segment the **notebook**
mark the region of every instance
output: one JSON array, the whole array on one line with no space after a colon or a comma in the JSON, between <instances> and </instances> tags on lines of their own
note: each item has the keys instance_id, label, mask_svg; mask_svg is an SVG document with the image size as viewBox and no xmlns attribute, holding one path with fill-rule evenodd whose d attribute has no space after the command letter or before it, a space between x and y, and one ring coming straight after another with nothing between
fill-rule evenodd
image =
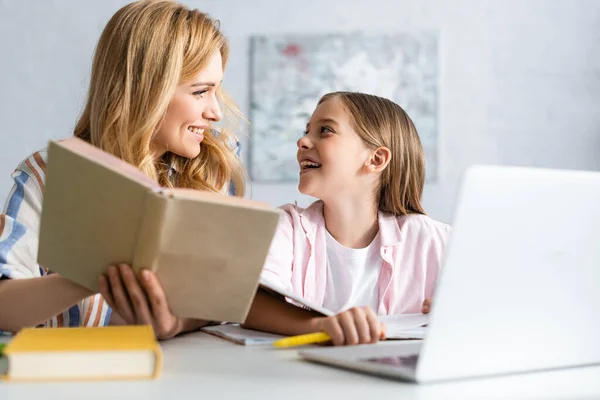
<instances>
[{"instance_id":1,"label":"notebook","mask_svg":"<svg viewBox=\"0 0 600 400\"><path fill-rule=\"evenodd\" d=\"M131 165L77 138L49 143L44 200L41 219L38 263L94 291L98 291L98 278L113 263L130 263L135 270L145 267L155 272L163 287L171 309L176 316L244 323L258 285L258 280L280 216L280 210L263 203L202 191L178 188L166 189Z\"/></svg>"},{"instance_id":2,"label":"notebook","mask_svg":"<svg viewBox=\"0 0 600 400\"><path fill-rule=\"evenodd\" d=\"M238 344L251 346L270 345L274 343L275 341L284 337L280 335L243 328L238 324L224 324L215 326L205 327L201 329L204 332Z\"/></svg>"},{"instance_id":3,"label":"notebook","mask_svg":"<svg viewBox=\"0 0 600 400\"><path fill-rule=\"evenodd\" d=\"M405 314L380 316L378 317L380 321L386 324L386 336L388 340L407 339L424 339L427 331L427 326L429 322L429 314L424 314L416 313L414 314Z\"/></svg>"},{"instance_id":4,"label":"notebook","mask_svg":"<svg viewBox=\"0 0 600 400\"><path fill-rule=\"evenodd\" d=\"M7 380L18 381L60 380L149 379L159 377L162 366L162 353L151 326L121 326L117 327L54 328L42 329L31 328L21 330L5 348L4 353L8 360Z\"/></svg>"},{"instance_id":5,"label":"notebook","mask_svg":"<svg viewBox=\"0 0 600 400\"><path fill-rule=\"evenodd\" d=\"M200 329L204 332L241 345L251 346L272 345L276 340L286 337L281 335L243 328L238 324L221 324ZM403 315L380 316L379 320L386 323L388 340L400 340L423 339L427 329L422 325L427 323L428 319L427 315L419 314L407 314Z\"/></svg>"}]
</instances>

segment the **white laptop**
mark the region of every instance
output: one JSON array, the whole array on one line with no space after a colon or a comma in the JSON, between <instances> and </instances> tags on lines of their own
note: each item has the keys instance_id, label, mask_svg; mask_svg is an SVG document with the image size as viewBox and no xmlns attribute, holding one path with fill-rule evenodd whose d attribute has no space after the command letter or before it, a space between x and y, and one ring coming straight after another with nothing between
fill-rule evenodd
<instances>
[{"instance_id":1,"label":"white laptop","mask_svg":"<svg viewBox=\"0 0 600 400\"><path fill-rule=\"evenodd\" d=\"M384 343L363 346L315 348L299 351L302 357L312 361L389 377L419 382L426 382L600 364L600 173L499 166L473 166L464 174L453 222L453 231L436 291L426 339L418 343Z\"/></svg>"}]
</instances>

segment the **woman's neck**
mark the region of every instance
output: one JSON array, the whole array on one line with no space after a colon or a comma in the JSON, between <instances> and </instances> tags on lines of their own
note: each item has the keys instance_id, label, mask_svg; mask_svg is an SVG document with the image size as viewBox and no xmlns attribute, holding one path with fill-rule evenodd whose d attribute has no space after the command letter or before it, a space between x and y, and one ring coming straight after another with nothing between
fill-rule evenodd
<instances>
[{"instance_id":1,"label":"woman's neck","mask_svg":"<svg viewBox=\"0 0 600 400\"><path fill-rule=\"evenodd\" d=\"M371 199L348 198L343 201L324 201L324 215L326 228L333 238L344 247L351 248L365 248L371 243L377 234L379 229L378 222L378 208L376 203Z\"/></svg>"}]
</instances>

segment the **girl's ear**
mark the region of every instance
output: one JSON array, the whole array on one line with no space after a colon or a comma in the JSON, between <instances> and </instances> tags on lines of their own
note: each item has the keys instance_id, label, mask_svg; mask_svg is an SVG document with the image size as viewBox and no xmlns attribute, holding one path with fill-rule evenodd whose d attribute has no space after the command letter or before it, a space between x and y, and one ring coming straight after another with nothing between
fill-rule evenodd
<instances>
[{"instance_id":1,"label":"girl's ear","mask_svg":"<svg viewBox=\"0 0 600 400\"><path fill-rule=\"evenodd\" d=\"M386 147L379 147L372 153L371 157L367 160L366 167L368 171L376 173L381 172L386 168L391 160L391 151Z\"/></svg>"}]
</instances>

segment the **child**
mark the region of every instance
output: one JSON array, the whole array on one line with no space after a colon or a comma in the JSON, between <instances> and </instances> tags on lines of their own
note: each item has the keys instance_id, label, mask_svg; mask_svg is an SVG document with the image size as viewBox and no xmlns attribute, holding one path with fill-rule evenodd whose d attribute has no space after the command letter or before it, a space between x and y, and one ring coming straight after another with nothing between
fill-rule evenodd
<instances>
[{"instance_id":1,"label":"child","mask_svg":"<svg viewBox=\"0 0 600 400\"><path fill-rule=\"evenodd\" d=\"M238 112L227 100L221 87L223 72L228 56L228 42L218 28L218 24L207 15L172 1L152 0L134 2L120 9L109 21L100 38L93 61L89 92L85 108L75 128L76 136L132 164L163 185L232 193L238 196L244 195L245 169L230 143L233 137L224 130L213 135L212 125L223 118L219 100L224 104L224 111ZM176 318L170 311L163 291L155 276L146 269L138 279L128 265L111 266L106 277L101 278L101 295L93 293L56 274L51 274L36 262L38 242L38 228L42 206L46 152L42 150L28 158L18 166L13 175L15 183L0 220L0 330L15 331L28 326L103 326L109 324L152 324L158 337L162 339L200 328L206 321Z\"/></svg>"},{"instance_id":2,"label":"child","mask_svg":"<svg viewBox=\"0 0 600 400\"><path fill-rule=\"evenodd\" d=\"M386 99L362 93L338 92L325 95L319 102L298 145L297 157L300 168L299 190L303 193L321 199L304 209L289 204L282 207L285 213L272 244L262 276L313 302L338 313L334 317L324 318L277 300L261 292L257 294L245 326L287 335L323 331L329 334L336 345L370 343L384 337L384 327L378 322L376 315L428 312L450 227L426 216L420 203L425 179L425 161L422 147L413 123L401 107Z\"/></svg>"}]
</instances>

